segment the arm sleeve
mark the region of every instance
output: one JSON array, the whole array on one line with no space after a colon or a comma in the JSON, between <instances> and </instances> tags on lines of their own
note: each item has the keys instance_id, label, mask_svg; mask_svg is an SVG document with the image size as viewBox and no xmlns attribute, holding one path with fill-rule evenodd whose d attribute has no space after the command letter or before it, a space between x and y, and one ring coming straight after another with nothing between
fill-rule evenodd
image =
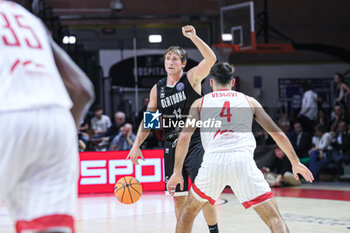
<instances>
[{"instance_id":1,"label":"arm sleeve","mask_svg":"<svg viewBox=\"0 0 350 233\"><path fill-rule=\"evenodd\" d=\"M111 121L109 117L107 115L107 127L108 129L111 125Z\"/></svg>"},{"instance_id":2,"label":"arm sleeve","mask_svg":"<svg viewBox=\"0 0 350 233\"><path fill-rule=\"evenodd\" d=\"M110 145L110 148L114 147L113 146L113 145L117 145L117 144L119 140L121 135L118 135L114 137Z\"/></svg>"},{"instance_id":3,"label":"arm sleeve","mask_svg":"<svg viewBox=\"0 0 350 233\"><path fill-rule=\"evenodd\" d=\"M91 128L92 130L96 130L97 126L96 128L96 124L94 118L92 118L90 122L91 124Z\"/></svg>"},{"instance_id":4,"label":"arm sleeve","mask_svg":"<svg viewBox=\"0 0 350 233\"><path fill-rule=\"evenodd\" d=\"M316 137L314 135L312 138L312 145L315 146L316 146Z\"/></svg>"},{"instance_id":5,"label":"arm sleeve","mask_svg":"<svg viewBox=\"0 0 350 233\"><path fill-rule=\"evenodd\" d=\"M331 143L332 138L330 134L327 133L327 134L323 136L321 140L319 145L319 149L323 150L327 149L327 148Z\"/></svg>"}]
</instances>

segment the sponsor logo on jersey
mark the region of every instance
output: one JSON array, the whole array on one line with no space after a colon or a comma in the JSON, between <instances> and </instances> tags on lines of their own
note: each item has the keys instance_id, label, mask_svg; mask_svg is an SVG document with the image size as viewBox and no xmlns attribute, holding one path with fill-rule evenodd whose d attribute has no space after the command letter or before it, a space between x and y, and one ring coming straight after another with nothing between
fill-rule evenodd
<instances>
[{"instance_id":1,"label":"sponsor logo on jersey","mask_svg":"<svg viewBox=\"0 0 350 233\"><path fill-rule=\"evenodd\" d=\"M185 86L184 87L184 83L183 82L180 82L176 85L176 89L179 91L183 91Z\"/></svg>"}]
</instances>

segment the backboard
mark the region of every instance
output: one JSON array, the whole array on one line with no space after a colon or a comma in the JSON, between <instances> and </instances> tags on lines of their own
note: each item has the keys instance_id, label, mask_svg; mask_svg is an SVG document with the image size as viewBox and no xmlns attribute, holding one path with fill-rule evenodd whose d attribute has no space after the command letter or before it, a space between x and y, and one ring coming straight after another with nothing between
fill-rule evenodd
<instances>
[{"instance_id":1,"label":"backboard","mask_svg":"<svg viewBox=\"0 0 350 233\"><path fill-rule=\"evenodd\" d=\"M251 1L238 4L227 6L220 8L220 25L221 39L221 43L233 44L236 45L239 50L251 49L255 49L256 45L255 27L254 16L254 3Z\"/></svg>"}]
</instances>

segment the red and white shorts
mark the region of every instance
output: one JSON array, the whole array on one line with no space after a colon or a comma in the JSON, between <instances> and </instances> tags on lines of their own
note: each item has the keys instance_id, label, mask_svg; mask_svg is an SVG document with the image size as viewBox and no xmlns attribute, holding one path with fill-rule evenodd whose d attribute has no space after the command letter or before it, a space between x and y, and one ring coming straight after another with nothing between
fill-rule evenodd
<instances>
[{"instance_id":1,"label":"red and white shorts","mask_svg":"<svg viewBox=\"0 0 350 233\"><path fill-rule=\"evenodd\" d=\"M261 171L257 167L251 151L236 151L235 152L225 153L205 153L202 164L191 190L196 198L201 201L209 201L213 206L225 187L229 185L238 199L243 205L246 208L259 204L272 198L273 194Z\"/></svg>"},{"instance_id":2,"label":"red and white shorts","mask_svg":"<svg viewBox=\"0 0 350 233\"><path fill-rule=\"evenodd\" d=\"M78 169L77 134L74 121L68 109L56 107L42 109L23 111L4 112L0 113L0 201L5 200L10 212L15 220L17 232L27 232L49 230L53 230L61 232L74 232L74 222L73 217L75 212L77 191L77 173Z\"/></svg>"}]
</instances>

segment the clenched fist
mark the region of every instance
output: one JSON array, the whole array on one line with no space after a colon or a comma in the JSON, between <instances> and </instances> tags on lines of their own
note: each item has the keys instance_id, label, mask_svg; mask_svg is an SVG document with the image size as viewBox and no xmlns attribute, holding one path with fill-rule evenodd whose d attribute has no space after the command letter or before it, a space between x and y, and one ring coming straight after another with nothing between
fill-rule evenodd
<instances>
[{"instance_id":1,"label":"clenched fist","mask_svg":"<svg viewBox=\"0 0 350 233\"><path fill-rule=\"evenodd\" d=\"M184 36L190 39L194 38L196 36L196 32L195 28L191 25L187 25L183 27L182 28L182 32Z\"/></svg>"}]
</instances>

